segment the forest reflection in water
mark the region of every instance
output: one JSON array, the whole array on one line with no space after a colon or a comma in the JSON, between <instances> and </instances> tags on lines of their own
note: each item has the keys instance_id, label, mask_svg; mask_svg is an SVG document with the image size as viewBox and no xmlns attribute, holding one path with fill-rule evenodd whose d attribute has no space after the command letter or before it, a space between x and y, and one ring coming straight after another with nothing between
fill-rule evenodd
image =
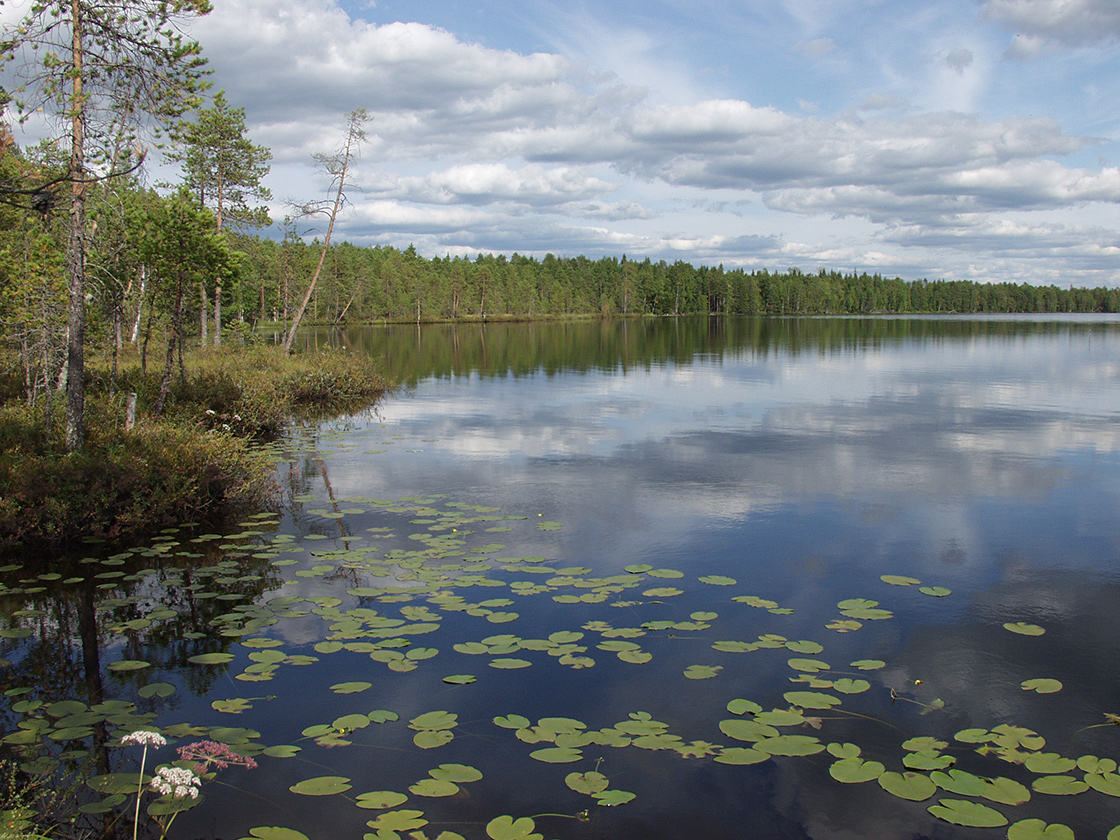
<instances>
[{"instance_id":1,"label":"forest reflection in water","mask_svg":"<svg viewBox=\"0 0 1120 840\"><path fill-rule=\"evenodd\" d=\"M153 725L180 743L208 736L254 755L261 768L224 770L172 834L246 836L253 827L284 826L307 835L445 831L483 838L492 819L530 817L546 837L739 837L746 822L756 837L1004 836L978 819L1065 823L1080 837L1102 836L1120 822L1120 729L1109 722L1120 687L1114 619L1118 593L1120 323L1112 319L922 319L718 319L373 328L306 336L377 355L409 386L371 412L302 431L276 451L286 506L243 523L235 534L168 533L152 544L56 569L7 569L5 743L39 771L90 763L106 780L87 810L126 808L111 773L137 769L135 755L112 745L124 730ZM936 791L917 801L892 792L886 774L924 776Z\"/></svg>"}]
</instances>

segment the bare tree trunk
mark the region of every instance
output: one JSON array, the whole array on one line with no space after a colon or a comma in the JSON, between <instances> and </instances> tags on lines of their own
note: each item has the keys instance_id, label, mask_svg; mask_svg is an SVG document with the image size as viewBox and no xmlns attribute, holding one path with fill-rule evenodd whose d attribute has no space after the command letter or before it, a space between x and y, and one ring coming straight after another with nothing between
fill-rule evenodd
<instances>
[{"instance_id":1,"label":"bare tree trunk","mask_svg":"<svg viewBox=\"0 0 1120 840\"><path fill-rule=\"evenodd\" d=\"M200 297L200 325L201 331L200 346L205 347L208 342L208 298L204 281L200 281L199 285Z\"/></svg>"},{"instance_id":2,"label":"bare tree trunk","mask_svg":"<svg viewBox=\"0 0 1120 840\"><path fill-rule=\"evenodd\" d=\"M85 208L86 188L84 182L84 116L82 92L83 36L82 6L79 0L71 0L72 30L72 66L71 139L72 143L69 174L72 179L72 198L67 259L69 294L66 392L67 400L65 444L67 451L74 452L83 448L85 441L85 386L84 363L85 291Z\"/></svg>"},{"instance_id":3,"label":"bare tree trunk","mask_svg":"<svg viewBox=\"0 0 1120 840\"><path fill-rule=\"evenodd\" d=\"M368 118L364 109L359 109L349 114L348 134L344 149L341 155L325 161L330 172L337 177L338 186L322 248L317 265L301 304L294 318L290 329L283 342L283 353L290 354L300 321L312 297L328 251L334 225L344 199L344 185L349 164L365 134L361 126Z\"/></svg>"}]
</instances>

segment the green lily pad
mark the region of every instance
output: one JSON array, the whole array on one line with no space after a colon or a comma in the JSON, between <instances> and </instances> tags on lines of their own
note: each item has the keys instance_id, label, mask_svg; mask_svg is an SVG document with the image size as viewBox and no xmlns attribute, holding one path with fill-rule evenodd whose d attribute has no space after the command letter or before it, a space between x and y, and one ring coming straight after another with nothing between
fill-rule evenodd
<instances>
[{"instance_id":1,"label":"green lily pad","mask_svg":"<svg viewBox=\"0 0 1120 840\"><path fill-rule=\"evenodd\" d=\"M493 718L493 723L501 728L517 730L529 727L532 723L529 719L519 715L510 715L506 716L501 716Z\"/></svg>"},{"instance_id":2,"label":"green lily pad","mask_svg":"<svg viewBox=\"0 0 1120 840\"><path fill-rule=\"evenodd\" d=\"M837 691L846 694L856 694L865 692L870 689L870 684L868 681L861 679L842 678L834 681L832 687Z\"/></svg>"},{"instance_id":3,"label":"green lily pad","mask_svg":"<svg viewBox=\"0 0 1120 840\"><path fill-rule=\"evenodd\" d=\"M732 586L737 584L737 580L733 578L721 575L708 575L697 578L701 582L709 585L720 586Z\"/></svg>"},{"instance_id":4,"label":"green lily pad","mask_svg":"<svg viewBox=\"0 0 1120 840\"><path fill-rule=\"evenodd\" d=\"M606 790L609 786L609 780L601 773L593 771L586 773L570 773L565 778L565 784L575 792L590 795Z\"/></svg>"},{"instance_id":5,"label":"green lily pad","mask_svg":"<svg viewBox=\"0 0 1120 840\"><path fill-rule=\"evenodd\" d=\"M1084 778L1085 782L1095 790L1104 794L1115 797L1120 797L1120 774L1114 773L1087 773Z\"/></svg>"},{"instance_id":6,"label":"green lily pad","mask_svg":"<svg viewBox=\"0 0 1120 840\"><path fill-rule=\"evenodd\" d=\"M885 661L874 659L864 659L862 660L857 660L850 663L850 666L862 671L880 670L886 665Z\"/></svg>"},{"instance_id":7,"label":"green lily pad","mask_svg":"<svg viewBox=\"0 0 1120 840\"><path fill-rule=\"evenodd\" d=\"M736 715L741 715L749 713L755 714L763 710L759 704L749 700L738 698L730 701L726 707L727 711Z\"/></svg>"},{"instance_id":8,"label":"green lily pad","mask_svg":"<svg viewBox=\"0 0 1120 840\"><path fill-rule=\"evenodd\" d=\"M826 710L841 704L841 700L833 696L817 692L801 691L791 691L783 694L784 699L793 705L808 709L821 710Z\"/></svg>"},{"instance_id":9,"label":"green lily pad","mask_svg":"<svg viewBox=\"0 0 1120 840\"><path fill-rule=\"evenodd\" d=\"M535 832L535 822L527 816L517 819L507 815L502 815L491 820L486 827L487 836L494 840L543 840L543 835Z\"/></svg>"},{"instance_id":10,"label":"green lily pad","mask_svg":"<svg viewBox=\"0 0 1120 840\"><path fill-rule=\"evenodd\" d=\"M424 811L409 809L393 810L380 815L374 820L367 822L368 826L379 832L383 831L395 833L402 831L409 831L421 828L429 822L423 818Z\"/></svg>"},{"instance_id":11,"label":"green lily pad","mask_svg":"<svg viewBox=\"0 0 1120 840\"><path fill-rule=\"evenodd\" d=\"M1068 773L1080 765L1073 759L1064 757L1057 753L1049 752L1036 752L1028 755L1024 761L1024 765L1033 773L1042 774L1063 774Z\"/></svg>"},{"instance_id":12,"label":"green lily pad","mask_svg":"<svg viewBox=\"0 0 1120 840\"><path fill-rule=\"evenodd\" d=\"M1090 788L1086 782L1071 776L1059 775L1047 775L1036 778L1032 784L1032 788L1037 792L1050 795L1076 795L1084 792Z\"/></svg>"},{"instance_id":13,"label":"green lily pad","mask_svg":"<svg viewBox=\"0 0 1120 840\"><path fill-rule=\"evenodd\" d=\"M249 700L242 698L233 698L225 700L216 700L211 703L211 707L218 712L234 714L238 714L253 707Z\"/></svg>"},{"instance_id":14,"label":"green lily pad","mask_svg":"<svg viewBox=\"0 0 1120 840\"><path fill-rule=\"evenodd\" d=\"M177 689L173 684L162 682L147 684L138 690L139 696L148 699L154 697L167 697L175 693Z\"/></svg>"},{"instance_id":15,"label":"green lily pad","mask_svg":"<svg viewBox=\"0 0 1120 840\"><path fill-rule=\"evenodd\" d=\"M652 654L648 652L640 650L620 650L616 655L619 660L632 664L646 664L652 660Z\"/></svg>"},{"instance_id":16,"label":"green lily pad","mask_svg":"<svg viewBox=\"0 0 1120 840\"><path fill-rule=\"evenodd\" d=\"M1039 636L1045 634L1045 629L1038 625L1021 621L1017 622L1008 622L1003 624L1004 628L1014 633L1029 636Z\"/></svg>"},{"instance_id":17,"label":"green lily pad","mask_svg":"<svg viewBox=\"0 0 1120 840\"><path fill-rule=\"evenodd\" d=\"M1062 691L1063 685L1059 680L1044 678L1035 678L1026 680L1021 683L1021 688L1026 691L1034 691L1040 694L1048 694Z\"/></svg>"},{"instance_id":18,"label":"green lily pad","mask_svg":"<svg viewBox=\"0 0 1120 840\"><path fill-rule=\"evenodd\" d=\"M358 681L348 682L340 683L330 686L330 690L334 693L339 694L349 694L358 693L369 689L372 685L371 683Z\"/></svg>"},{"instance_id":19,"label":"green lily pad","mask_svg":"<svg viewBox=\"0 0 1120 840\"><path fill-rule=\"evenodd\" d=\"M351 789L350 778L338 776L322 776L305 780L289 787L290 791L303 795L316 796L332 795L346 792Z\"/></svg>"},{"instance_id":20,"label":"green lily pad","mask_svg":"<svg viewBox=\"0 0 1120 840\"><path fill-rule=\"evenodd\" d=\"M445 745L454 739L453 733L449 730L424 730L417 733L413 738L413 742L419 749L434 749Z\"/></svg>"},{"instance_id":21,"label":"green lily pad","mask_svg":"<svg viewBox=\"0 0 1120 840\"><path fill-rule=\"evenodd\" d=\"M936 817L957 825L976 827L996 827L1007 825L1008 821L1004 815L997 810L981 804L963 800L944 799L939 801L938 805L930 806L927 810Z\"/></svg>"},{"instance_id":22,"label":"green lily pad","mask_svg":"<svg viewBox=\"0 0 1120 840\"><path fill-rule=\"evenodd\" d=\"M804 672L813 673L830 670L831 666L827 663L820 660L805 658L790 658L787 663L792 669Z\"/></svg>"},{"instance_id":23,"label":"green lily pad","mask_svg":"<svg viewBox=\"0 0 1120 840\"><path fill-rule=\"evenodd\" d=\"M563 747L552 747L534 751L530 753L530 757L538 761L554 764L571 763L578 761L582 759L582 752L579 748Z\"/></svg>"},{"instance_id":24,"label":"green lily pad","mask_svg":"<svg viewBox=\"0 0 1120 840\"><path fill-rule=\"evenodd\" d=\"M477 677L473 675L451 675L443 678L443 682L454 685L465 685L473 683L477 681Z\"/></svg>"},{"instance_id":25,"label":"green lily pad","mask_svg":"<svg viewBox=\"0 0 1120 840\"><path fill-rule=\"evenodd\" d=\"M623 804L632 801L635 797L634 793L613 789L592 794L600 806L611 807Z\"/></svg>"},{"instance_id":26,"label":"green lily pad","mask_svg":"<svg viewBox=\"0 0 1120 840\"><path fill-rule=\"evenodd\" d=\"M779 735L775 737L762 739L755 744L755 749L772 755L789 756L803 756L812 755L823 751L826 747L817 738L805 735Z\"/></svg>"},{"instance_id":27,"label":"green lily pad","mask_svg":"<svg viewBox=\"0 0 1120 840\"><path fill-rule=\"evenodd\" d=\"M919 588L919 592L926 595L934 597L945 597L951 594L951 589L941 586L924 586Z\"/></svg>"},{"instance_id":28,"label":"green lily pad","mask_svg":"<svg viewBox=\"0 0 1120 840\"><path fill-rule=\"evenodd\" d=\"M357 796L355 805L361 809L380 810L394 808L408 800L407 795L393 791L375 791L361 794Z\"/></svg>"},{"instance_id":29,"label":"green lily pad","mask_svg":"<svg viewBox=\"0 0 1120 840\"><path fill-rule=\"evenodd\" d=\"M886 574L879 577L882 581L891 585L900 586L907 586L918 585L922 582L915 578L897 575Z\"/></svg>"},{"instance_id":30,"label":"green lily pad","mask_svg":"<svg viewBox=\"0 0 1120 840\"><path fill-rule=\"evenodd\" d=\"M482 780L483 774L477 768L467 765L448 763L440 766L428 772L431 778L463 784Z\"/></svg>"},{"instance_id":31,"label":"green lily pad","mask_svg":"<svg viewBox=\"0 0 1120 840\"><path fill-rule=\"evenodd\" d=\"M1074 832L1069 827L1062 824L1046 824L1042 819L1025 819L1012 824L1008 827L1007 834L1008 840L1074 840Z\"/></svg>"},{"instance_id":32,"label":"green lily pad","mask_svg":"<svg viewBox=\"0 0 1120 840\"><path fill-rule=\"evenodd\" d=\"M510 670L520 669L530 667L532 663L527 660L516 658L501 658L492 660L488 663L490 667L498 669Z\"/></svg>"},{"instance_id":33,"label":"green lily pad","mask_svg":"<svg viewBox=\"0 0 1120 840\"><path fill-rule=\"evenodd\" d=\"M253 827L248 831L253 838L259 838L259 840L309 840L306 835L301 832L291 829L283 827L269 826Z\"/></svg>"},{"instance_id":34,"label":"green lily pad","mask_svg":"<svg viewBox=\"0 0 1120 840\"><path fill-rule=\"evenodd\" d=\"M923 801L933 796L937 789L936 784L927 776L911 772L900 773L889 771L880 775L877 780L879 785L887 792L897 797L911 801Z\"/></svg>"},{"instance_id":35,"label":"green lily pad","mask_svg":"<svg viewBox=\"0 0 1120 840\"><path fill-rule=\"evenodd\" d=\"M684 676L689 679L693 680L710 679L716 677L723 666L691 665L684 670Z\"/></svg>"},{"instance_id":36,"label":"green lily pad","mask_svg":"<svg viewBox=\"0 0 1120 840\"><path fill-rule=\"evenodd\" d=\"M459 785L451 781L430 778L419 781L409 787L409 791L415 795L433 798L440 798L454 795L460 791Z\"/></svg>"},{"instance_id":37,"label":"green lily pad","mask_svg":"<svg viewBox=\"0 0 1120 840\"><path fill-rule=\"evenodd\" d=\"M781 734L775 727L760 723L754 720L741 718L721 721L719 725L720 730L727 736L736 740L748 742L756 742L764 739L777 737Z\"/></svg>"},{"instance_id":38,"label":"green lily pad","mask_svg":"<svg viewBox=\"0 0 1120 840\"><path fill-rule=\"evenodd\" d=\"M416 730L446 730L458 726L458 718L457 714L444 711L433 711L418 716L409 721L409 728Z\"/></svg>"},{"instance_id":39,"label":"green lily pad","mask_svg":"<svg viewBox=\"0 0 1120 840\"><path fill-rule=\"evenodd\" d=\"M729 747L721 750L714 760L718 763L732 765L751 765L760 763L770 759L771 754L747 747Z\"/></svg>"},{"instance_id":40,"label":"green lily pad","mask_svg":"<svg viewBox=\"0 0 1120 840\"><path fill-rule=\"evenodd\" d=\"M842 783L861 783L878 779L885 771L884 765L876 761L866 761L858 757L841 758L830 766L829 771L833 778Z\"/></svg>"}]
</instances>

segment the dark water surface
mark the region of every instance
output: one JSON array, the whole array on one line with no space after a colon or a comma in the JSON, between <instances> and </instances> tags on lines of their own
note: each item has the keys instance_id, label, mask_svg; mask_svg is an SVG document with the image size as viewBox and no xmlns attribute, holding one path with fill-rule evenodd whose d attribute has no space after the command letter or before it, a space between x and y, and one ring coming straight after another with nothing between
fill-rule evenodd
<instances>
[{"instance_id":1,"label":"dark water surface","mask_svg":"<svg viewBox=\"0 0 1120 840\"><path fill-rule=\"evenodd\" d=\"M1067 824L1078 838L1103 838L1120 820L1120 728L1105 715L1120 713L1120 320L1101 319L709 319L371 329L306 336L374 355L407 387L371 412L298 434L277 456L288 503L279 517L257 517L229 535L170 532L155 543L39 576L26 568L8 571L4 651L8 748L68 750L58 772L86 761L102 772L138 770L138 748L105 747L130 728L159 728L179 745L210 737L256 755L259 768L221 770L199 806L177 818L170 837L269 837L260 827L283 826L311 837L484 836L494 817L532 817L538 835L555 838L1004 838L1008 829L953 824L995 818ZM863 760L940 783L922 802L891 795L878 780L838 781ZM349 790L309 796L288 789L320 776L342 777ZM602 773L607 805L580 791L571 773ZM399 804L368 809L370 791L407 795ZM498 839L534 836L525 830L490 827ZM229 662L190 663L202 653L230 653Z\"/></svg>"}]
</instances>

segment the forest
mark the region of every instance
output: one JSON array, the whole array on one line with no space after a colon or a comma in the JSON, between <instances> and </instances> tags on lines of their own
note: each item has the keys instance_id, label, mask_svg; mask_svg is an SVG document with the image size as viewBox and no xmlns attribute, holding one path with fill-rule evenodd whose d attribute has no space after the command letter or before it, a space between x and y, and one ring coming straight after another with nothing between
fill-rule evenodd
<instances>
[{"instance_id":1,"label":"forest","mask_svg":"<svg viewBox=\"0 0 1120 840\"><path fill-rule=\"evenodd\" d=\"M1120 312L1120 290L950 281L906 280L873 274L825 270L807 274L794 267L783 271L733 269L618 257L602 258L482 254L475 257L421 257L412 247L402 250L384 245L361 247L345 242L331 246L307 317L316 323L517 318L524 319L575 316L715 314L742 315L857 315L913 313ZM241 258L239 277L231 287L229 306L245 323L285 322L294 302L304 290L322 243L306 243L292 233L281 241L235 234L232 241Z\"/></svg>"}]
</instances>

